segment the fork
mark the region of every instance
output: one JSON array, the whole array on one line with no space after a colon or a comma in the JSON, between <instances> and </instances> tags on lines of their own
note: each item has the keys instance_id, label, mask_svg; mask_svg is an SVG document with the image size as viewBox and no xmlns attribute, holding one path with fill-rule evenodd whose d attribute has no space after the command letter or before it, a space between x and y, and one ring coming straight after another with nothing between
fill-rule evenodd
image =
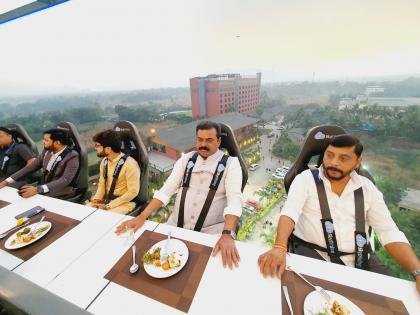
<instances>
[{"instance_id":1,"label":"fork","mask_svg":"<svg viewBox=\"0 0 420 315\"><path fill-rule=\"evenodd\" d=\"M291 268L289 265L287 268L288 269L293 272L297 275L308 284L314 288L328 304L331 304L332 299L331 298L329 294L323 288L319 286L315 286L299 273Z\"/></svg>"},{"instance_id":2,"label":"fork","mask_svg":"<svg viewBox=\"0 0 420 315\"><path fill-rule=\"evenodd\" d=\"M29 235L33 235L37 230L38 227L42 222L45 218L45 215L44 215L31 231L28 235L29 237Z\"/></svg>"},{"instance_id":3,"label":"fork","mask_svg":"<svg viewBox=\"0 0 420 315\"><path fill-rule=\"evenodd\" d=\"M165 262L167 259L168 255L167 250L168 252L168 244L170 240L171 236L171 232L168 232L168 237L166 242L165 245L163 253L160 255L160 259L161 263Z\"/></svg>"}]
</instances>

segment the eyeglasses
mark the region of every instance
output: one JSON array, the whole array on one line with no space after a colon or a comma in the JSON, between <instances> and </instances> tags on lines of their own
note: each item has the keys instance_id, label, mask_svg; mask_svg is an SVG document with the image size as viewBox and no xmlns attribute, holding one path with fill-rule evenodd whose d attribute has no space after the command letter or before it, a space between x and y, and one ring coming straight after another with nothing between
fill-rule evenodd
<instances>
[{"instance_id":1,"label":"eyeglasses","mask_svg":"<svg viewBox=\"0 0 420 315\"><path fill-rule=\"evenodd\" d=\"M99 144L95 144L94 147L96 148L101 147L103 146Z\"/></svg>"}]
</instances>

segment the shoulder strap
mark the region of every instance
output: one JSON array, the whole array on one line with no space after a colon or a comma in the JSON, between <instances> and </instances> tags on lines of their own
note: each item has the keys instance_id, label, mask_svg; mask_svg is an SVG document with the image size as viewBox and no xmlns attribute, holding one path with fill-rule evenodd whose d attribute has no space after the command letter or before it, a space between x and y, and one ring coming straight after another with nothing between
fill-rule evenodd
<instances>
[{"instance_id":1,"label":"shoulder strap","mask_svg":"<svg viewBox=\"0 0 420 315\"><path fill-rule=\"evenodd\" d=\"M330 258L331 262L341 264L343 263L339 257L339 251L336 238L334 226L330 211L325 189L324 183L320 180L319 175L319 169L311 169L311 172L315 181L316 186L317 190L319 203L322 216L321 222L324 234L325 241L328 255Z\"/></svg>"},{"instance_id":2,"label":"shoulder strap","mask_svg":"<svg viewBox=\"0 0 420 315\"><path fill-rule=\"evenodd\" d=\"M190 182L192 171L196 163L198 155L198 152L195 152L188 161L184 172L182 184L182 191L179 209L179 212L177 226L183 228L184 222L184 211L186 194L188 190Z\"/></svg>"},{"instance_id":3,"label":"shoulder strap","mask_svg":"<svg viewBox=\"0 0 420 315\"><path fill-rule=\"evenodd\" d=\"M13 141L9 148L6 151L3 160L0 170L3 171L6 169L7 163L10 159L11 156L15 150L16 146L16 142L14 141Z\"/></svg>"},{"instance_id":4,"label":"shoulder strap","mask_svg":"<svg viewBox=\"0 0 420 315\"><path fill-rule=\"evenodd\" d=\"M106 195L106 196L104 201L106 205L108 203L115 198L114 193L117 181L122 168L126 161L129 156L125 153L119 160L115 168L111 185L109 190ZM108 162L107 161L106 168L106 174L105 171L105 159L104 161L104 167L105 187L105 193L106 191L107 171L108 171L107 166Z\"/></svg>"},{"instance_id":5,"label":"shoulder strap","mask_svg":"<svg viewBox=\"0 0 420 315\"><path fill-rule=\"evenodd\" d=\"M217 166L215 171L209 188L209 192L206 199L201 212L195 226L194 231L201 231L203 225L208 213L221 180L224 173L229 156L223 155Z\"/></svg>"},{"instance_id":6,"label":"shoulder strap","mask_svg":"<svg viewBox=\"0 0 420 315\"><path fill-rule=\"evenodd\" d=\"M355 237L355 267L359 269L363 269L367 270L369 267L368 255L369 249L369 243L368 238L365 231L365 219L364 198L362 186L354 191L355 207L355 220L356 224Z\"/></svg>"}]
</instances>

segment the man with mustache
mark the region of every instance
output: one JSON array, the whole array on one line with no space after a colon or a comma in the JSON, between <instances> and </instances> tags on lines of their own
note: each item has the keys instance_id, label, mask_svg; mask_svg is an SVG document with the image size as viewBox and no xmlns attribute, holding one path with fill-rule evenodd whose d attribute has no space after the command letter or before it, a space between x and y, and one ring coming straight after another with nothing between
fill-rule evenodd
<instances>
[{"instance_id":1,"label":"man with mustache","mask_svg":"<svg viewBox=\"0 0 420 315\"><path fill-rule=\"evenodd\" d=\"M235 231L242 212L243 196L241 191L242 179L242 170L237 157L228 157L219 148L221 143L220 126L216 123L209 121L203 121L196 126L196 151L184 154L175 164L171 174L160 190L155 193L154 197L145 209L138 217L122 223L116 230L117 235L128 229L137 229L143 225L148 216L169 202L170 197L178 191L174 211L168 220L168 224L188 229L211 234L222 234L213 251L214 257L220 250L224 267L238 266L240 258L234 242L236 235Z\"/></svg>"},{"instance_id":2,"label":"man with mustache","mask_svg":"<svg viewBox=\"0 0 420 315\"><path fill-rule=\"evenodd\" d=\"M369 226L373 228L382 244L388 252L403 268L412 273L416 279L417 289L420 294L420 263L403 232L399 230L392 218L381 193L369 179L360 175L355 171L361 164L363 147L357 138L347 134L333 137L324 153L322 165L318 169L306 170L296 176L290 187L287 199L283 207L279 221L276 239L273 248L259 257L258 262L261 273L265 276L281 276L285 270L287 248L297 254L380 273L387 274L387 269L374 254L369 252Z\"/></svg>"},{"instance_id":3,"label":"man with mustache","mask_svg":"<svg viewBox=\"0 0 420 315\"><path fill-rule=\"evenodd\" d=\"M42 169L42 174L41 183L37 186L29 185L25 185L20 188L19 193L23 198L28 198L37 194L44 194L48 196L63 199L74 196L76 191L74 184L79 168L79 152L70 148L71 140L69 133L65 130L57 128L53 128L45 131L43 137L44 150L35 160L10 176L0 183L0 189L24 178Z\"/></svg>"},{"instance_id":4,"label":"man with mustache","mask_svg":"<svg viewBox=\"0 0 420 315\"><path fill-rule=\"evenodd\" d=\"M140 188L140 169L138 164L135 159L121 152L121 139L118 133L113 130L107 130L97 133L93 138L98 157L103 158L100 164L100 173L97 191L91 202L86 205L123 214L127 214L135 208Z\"/></svg>"}]
</instances>

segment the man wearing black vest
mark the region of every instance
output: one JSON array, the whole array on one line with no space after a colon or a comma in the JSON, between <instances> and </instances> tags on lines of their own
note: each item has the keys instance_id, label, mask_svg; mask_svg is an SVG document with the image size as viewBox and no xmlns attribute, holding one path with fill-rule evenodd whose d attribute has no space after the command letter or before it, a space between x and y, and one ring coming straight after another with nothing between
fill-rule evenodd
<instances>
[{"instance_id":1,"label":"man wearing black vest","mask_svg":"<svg viewBox=\"0 0 420 315\"><path fill-rule=\"evenodd\" d=\"M0 183L0 189L30 175L41 169L43 170L41 183L37 186L24 185L19 192L22 197L27 198L36 195L37 193L47 195L51 197L62 198L70 197L74 195L76 190L73 186L73 182L77 175L79 168L79 155L77 151L73 150L68 147L71 143L69 135L67 131L62 129L51 129L44 132L43 140L44 148L43 152L30 164L13 174L5 180Z\"/></svg>"},{"instance_id":2,"label":"man wearing black vest","mask_svg":"<svg viewBox=\"0 0 420 315\"><path fill-rule=\"evenodd\" d=\"M0 182L4 180L27 165L31 163L35 159L35 155L27 145L23 143L17 143L13 136L13 131L12 131L5 127L0 127ZM31 178L23 178L23 179L10 185L11 187L18 188L22 186L31 182Z\"/></svg>"},{"instance_id":3,"label":"man wearing black vest","mask_svg":"<svg viewBox=\"0 0 420 315\"><path fill-rule=\"evenodd\" d=\"M322 165L317 169L306 170L296 176L289 190L287 199L283 207L279 221L276 240L273 249L260 256L258 261L260 269L264 276L281 276L285 268L287 247L297 254L380 273L387 274L386 268L370 250L369 239L370 226L371 226L390 255L405 269L413 274L416 279L418 292L420 292L420 263L403 232L399 230L392 218L381 193L369 179L360 175L355 171L361 164L363 147L357 138L350 135L340 135L332 138L329 145L324 152Z\"/></svg>"},{"instance_id":4,"label":"man wearing black vest","mask_svg":"<svg viewBox=\"0 0 420 315\"><path fill-rule=\"evenodd\" d=\"M137 229L144 224L147 217L162 206L167 204L171 196L178 191L174 211L168 220L168 224L188 229L211 234L222 234L213 251L214 256L221 251L223 265L231 267L239 263L239 255L234 242L236 235L235 231L242 212L243 195L241 191L242 177L242 171L238 158L225 155L219 148L221 143L220 126L216 123L208 121L203 121L196 126L196 151L184 154L175 164L171 174L161 189L155 194L153 199L139 216L118 226L116 231L117 235L127 229Z\"/></svg>"},{"instance_id":5,"label":"man wearing black vest","mask_svg":"<svg viewBox=\"0 0 420 315\"><path fill-rule=\"evenodd\" d=\"M127 214L135 208L140 188L140 169L136 160L129 156L121 152L121 140L119 134L113 130L107 130L97 133L93 138L98 157L102 157L103 159L100 164L100 176L97 191L91 202L86 205L123 214Z\"/></svg>"}]
</instances>

